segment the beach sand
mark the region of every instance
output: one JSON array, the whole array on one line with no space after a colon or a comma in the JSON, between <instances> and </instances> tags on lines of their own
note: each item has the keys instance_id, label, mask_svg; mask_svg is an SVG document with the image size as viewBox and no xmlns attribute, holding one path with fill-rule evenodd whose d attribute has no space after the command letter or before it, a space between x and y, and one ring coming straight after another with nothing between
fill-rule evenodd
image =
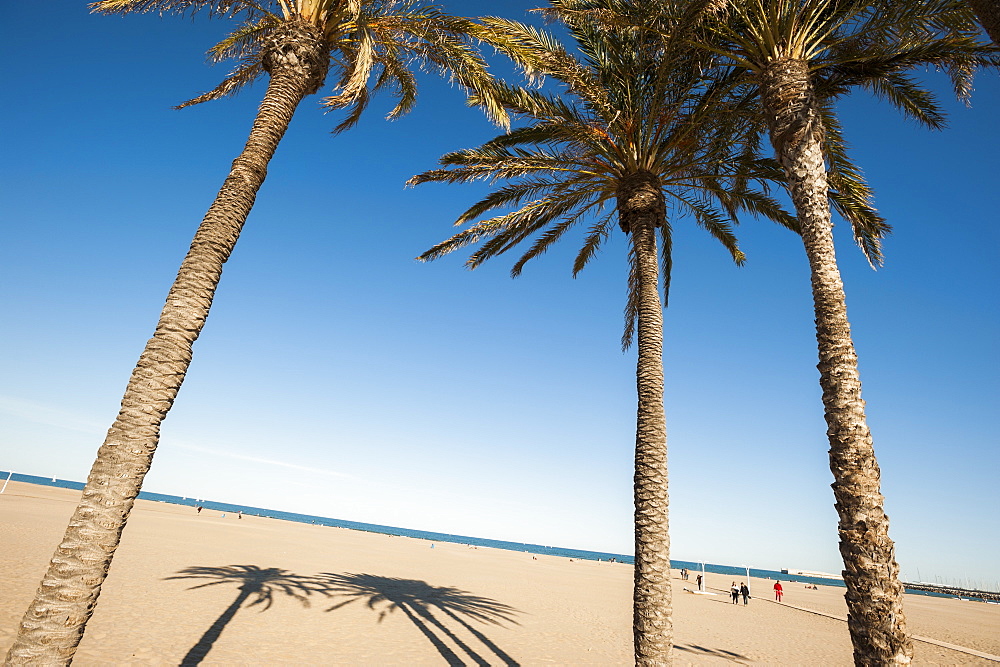
<instances>
[{"instance_id":1,"label":"beach sand","mask_svg":"<svg viewBox=\"0 0 1000 667\"><path fill-rule=\"evenodd\" d=\"M96 609L75 659L77 665L166 664L245 665L459 665L631 665L631 565L585 561L383 535L217 512L148 501L137 501ZM846 622L812 612L847 617L842 588L807 589L801 584L785 583L785 605L771 602L771 580L751 580L753 593L761 595L747 606L731 604L727 593L732 576L707 573L707 586L717 597L684 592L695 585L674 573L675 664L850 665L852 653ZM0 647L4 655L79 497L78 491L11 482L0 500ZM906 609L911 633L1000 656L1000 606L907 594ZM998 664L988 659L916 640L915 664Z\"/></svg>"}]
</instances>

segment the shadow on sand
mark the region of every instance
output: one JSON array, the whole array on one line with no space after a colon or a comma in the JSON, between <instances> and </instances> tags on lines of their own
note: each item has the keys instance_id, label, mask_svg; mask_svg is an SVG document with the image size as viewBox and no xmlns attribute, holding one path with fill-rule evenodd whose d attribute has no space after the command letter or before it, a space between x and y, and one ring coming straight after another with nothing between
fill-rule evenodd
<instances>
[{"instance_id":1,"label":"shadow on sand","mask_svg":"<svg viewBox=\"0 0 1000 667\"><path fill-rule=\"evenodd\" d=\"M325 611L333 611L360 600L365 602L368 608L378 613L379 623L389 613L399 610L416 626L449 664L454 666L465 665L464 659L450 646L448 641L477 665L486 666L492 663L475 649L483 647L506 665L514 666L519 664L470 622L500 626L503 622L516 623L514 616L518 610L499 602L450 587L433 586L423 581L379 576L368 574L336 574L324 573L317 577L325 594L345 598ZM458 633L464 631L476 641L463 640Z\"/></svg>"},{"instance_id":2,"label":"shadow on sand","mask_svg":"<svg viewBox=\"0 0 1000 667\"><path fill-rule=\"evenodd\" d=\"M221 614L183 658L180 664L184 666L197 665L202 662L226 626L231 621L242 606L249 600L248 607L260 606L260 612L269 609L277 595L287 595L297 600L306 607L310 606L308 596L314 593L323 593L315 577L299 575L277 568L263 568L253 565L234 565L222 567L193 566L180 571L165 580L178 580L182 579L205 580L200 584L191 586L188 591L218 585L237 585L239 592L232 604Z\"/></svg>"},{"instance_id":3,"label":"shadow on sand","mask_svg":"<svg viewBox=\"0 0 1000 667\"><path fill-rule=\"evenodd\" d=\"M278 596L289 596L309 608L311 596L315 594L327 599L344 598L324 611L331 612L359 600L365 601L369 609L378 612L379 623L389 613L399 610L417 627L450 665L466 665L463 654L475 664L485 666L492 663L475 650L483 651L483 647L505 665L514 666L519 664L472 623L501 626L503 621L516 624L514 616L517 610L505 604L451 587L433 586L423 581L385 577L368 574L340 574L300 575L278 568L264 568L254 565L231 565L222 567L194 566L183 569L165 580L190 580L201 582L187 589L194 590L211 586L230 585L237 587L238 595L180 661L182 667L198 665L204 660L226 627L241 608L259 607L259 611L268 610ZM448 643L458 648L458 654Z\"/></svg>"},{"instance_id":4,"label":"shadow on sand","mask_svg":"<svg viewBox=\"0 0 1000 667\"><path fill-rule=\"evenodd\" d=\"M722 658L741 664L751 664L751 660L745 656L738 653L721 649L714 649L692 644L687 645L678 644L674 646L675 651L679 651L692 653L704 656L710 656Z\"/></svg>"}]
</instances>

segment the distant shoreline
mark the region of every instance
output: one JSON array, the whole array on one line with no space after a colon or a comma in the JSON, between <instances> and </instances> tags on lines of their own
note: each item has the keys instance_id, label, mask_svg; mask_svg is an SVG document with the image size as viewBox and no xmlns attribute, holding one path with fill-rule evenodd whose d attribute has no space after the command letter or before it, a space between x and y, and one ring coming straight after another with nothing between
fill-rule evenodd
<instances>
[{"instance_id":1,"label":"distant shoreline","mask_svg":"<svg viewBox=\"0 0 1000 667\"><path fill-rule=\"evenodd\" d=\"M241 512L246 515L388 535L408 537L435 542L443 542L501 549L510 551L594 561L611 561L631 565L635 563L632 555L548 546L442 533L359 522L210 500L141 491L139 499L193 507L201 506L206 509L235 514ZM1000 601L1000 593L926 584L914 584L903 582L906 591L917 594L994 602ZM749 567L749 576L758 578L845 588L844 580L828 575L811 576ZM11 481L46 486L82 490L85 483L13 472ZM706 563L703 568L709 573L743 577L747 575L747 567ZM699 571L704 563L695 561L671 560L672 568ZM10 472L0 471L0 487Z\"/></svg>"}]
</instances>

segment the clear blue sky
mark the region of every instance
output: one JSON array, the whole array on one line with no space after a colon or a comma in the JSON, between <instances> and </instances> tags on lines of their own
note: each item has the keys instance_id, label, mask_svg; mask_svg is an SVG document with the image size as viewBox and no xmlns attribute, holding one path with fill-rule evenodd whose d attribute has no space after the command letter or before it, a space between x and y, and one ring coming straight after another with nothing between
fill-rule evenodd
<instances>
[{"instance_id":1,"label":"clear blue sky","mask_svg":"<svg viewBox=\"0 0 1000 667\"><path fill-rule=\"evenodd\" d=\"M472 186L402 186L447 151L478 144L497 132L446 83L426 77L416 112L399 121L384 122L384 99L352 133L329 135L338 118L321 114L315 97L304 102L278 153L223 280L188 377L169 416L145 490L466 535L631 553L631 455L634 441L634 355L619 350L627 270L621 237L575 281L569 275L574 241L529 265L522 277L511 281L506 257L470 274L457 256L426 265L413 257L453 232L450 223L482 190ZM5 8L3 135L0 296L7 322L0 333L0 469L83 480L197 225L245 138L262 89L180 112L170 107L214 86L228 70L205 65L203 54L226 27L205 17L91 17L82 2L60 2L40 20L36 7L20 2ZM980 76L971 109L955 104L941 78L929 76L951 114L950 130L929 133L861 95L840 105L846 131L896 233L888 242L886 268L873 273L840 224L838 248L898 559L906 579L968 579L995 586L1000 549L997 434L998 396L997 215L1000 85L996 73ZM767 568L840 569L806 262L798 240L773 225L748 219L740 230L749 265L737 270L710 238L687 221L677 221L676 266L665 341L673 557ZM519 19L530 2L510 1L490 9ZM478 13L482 5L455 2L454 12Z\"/></svg>"}]
</instances>

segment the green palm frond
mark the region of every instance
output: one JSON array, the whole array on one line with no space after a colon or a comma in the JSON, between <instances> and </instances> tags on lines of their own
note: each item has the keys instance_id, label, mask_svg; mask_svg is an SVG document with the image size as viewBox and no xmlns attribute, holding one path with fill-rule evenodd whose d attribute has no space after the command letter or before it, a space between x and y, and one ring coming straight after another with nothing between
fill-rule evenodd
<instances>
[{"instance_id":1,"label":"green palm frond","mask_svg":"<svg viewBox=\"0 0 1000 667\"><path fill-rule=\"evenodd\" d=\"M525 178L495 190L461 214L454 224L460 225L476 219L493 210L520 206L527 200L561 195L562 193L589 186L589 179L585 177L564 179L555 179Z\"/></svg>"},{"instance_id":2,"label":"green palm frond","mask_svg":"<svg viewBox=\"0 0 1000 667\"><path fill-rule=\"evenodd\" d=\"M937 104L933 93L920 87L914 79L903 74L895 73L867 81L863 85L878 97L887 101L906 115L932 129L943 129L946 125L944 113Z\"/></svg>"},{"instance_id":3,"label":"green palm frond","mask_svg":"<svg viewBox=\"0 0 1000 667\"><path fill-rule=\"evenodd\" d=\"M552 226L539 236L531 247L515 262L510 271L511 277L516 277L520 275L526 263L544 253L556 242L573 226L577 223L586 211L584 209L571 214Z\"/></svg>"},{"instance_id":4,"label":"green palm frond","mask_svg":"<svg viewBox=\"0 0 1000 667\"><path fill-rule=\"evenodd\" d=\"M569 158L564 153L556 153L546 147L537 147L533 150L515 149L508 150L487 144L474 149L467 149L447 154L440 159L442 165L456 167L449 170L434 170L415 176L408 182L413 185L432 180L446 182L463 182L487 179L493 181L508 179L545 172L551 173L564 172L568 174L582 170L580 162Z\"/></svg>"},{"instance_id":5,"label":"green palm frond","mask_svg":"<svg viewBox=\"0 0 1000 667\"><path fill-rule=\"evenodd\" d=\"M884 260L881 245L881 240L891 232L891 228L877 212L874 206L874 194L857 166L849 158L847 145L842 136L842 128L834 110L832 102L827 99L821 107L825 129L824 151L829 165L827 177L830 188L829 197L834 210L851 225L855 241L873 269L880 267Z\"/></svg>"},{"instance_id":6,"label":"green palm frond","mask_svg":"<svg viewBox=\"0 0 1000 667\"><path fill-rule=\"evenodd\" d=\"M670 289L672 281L673 257L673 229L668 219L659 229L660 233L660 245L662 276L663 308L666 308L669 304Z\"/></svg>"},{"instance_id":7,"label":"green palm frond","mask_svg":"<svg viewBox=\"0 0 1000 667\"><path fill-rule=\"evenodd\" d=\"M738 241L733 231L734 221L714 207L710 202L681 191L672 191L669 195L691 213L697 224L722 244L737 265L744 265L746 257L739 248Z\"/></svg>"},{"instance_id":8,"label":"green palm frond","mask_svg":"<svg viewBox=\"0 0 1000 667\"><path fill-rule=\"evenodd\" d=\"M497 233L470 256L466 263L467 268L474 269L490 258L506 252L518 244L554 221L568 216L575 222L595 203L593 193L578 189L564 194L557 198L550 197L535 201L506 216L506 223L503 230ZM576 215L571 212L578 207L582 209Z\"/></svg>"},{"instance_id":9,"label":"green palm frond","mask_svg":"<svg viewBox=\"0 0 1000 667\"><path fill-rule=\"evenodd\" d=\"M492 46L510 58L529 78L539 82L546 77L553 77L565 85L570 93L598 108L607 108L605 92L595 81L593 72L584 66L553 36L526 24L497 17L484 17L477 20L482 29L474 35L483 42Z\"/></svg>"},{"instance_id":10,"label":"green palm frond","mask_svg":"<svg viewBox=\"0 0 1000 667\"><path fill-rule=\"evenodd\" d=\"M574 261L572 272L574 278L582 271L599 250L601 246L607 239L614 225L613 221L614 213L609 213L601 218L591 226L585 239L583 244Z\"/></svg>"}]
</instances>

